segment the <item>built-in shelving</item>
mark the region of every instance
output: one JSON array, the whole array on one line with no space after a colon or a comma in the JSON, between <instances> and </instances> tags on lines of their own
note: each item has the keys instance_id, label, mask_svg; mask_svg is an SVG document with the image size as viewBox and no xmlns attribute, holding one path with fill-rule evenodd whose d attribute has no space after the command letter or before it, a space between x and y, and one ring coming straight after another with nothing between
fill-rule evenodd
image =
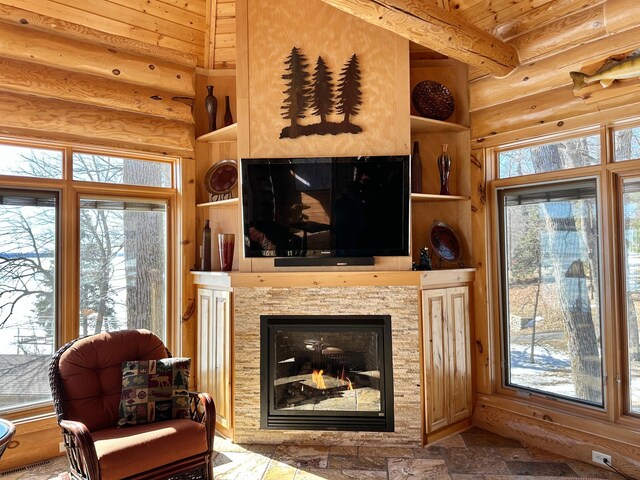
<instances>
[{"instance_id":1,"label":"built-in shelving","mask_svg":"<svg viewBox=\"0 0 640 480\"><path fill-rule=\"evenodd\" d=\"M222 200L203 203L198 204L195 206L200 207L211 207L215 208L216 207L237 206L239 203L239 198L231 198L233 199L228 199Z\"/></svg>"},{"instance_id":2,"label":"built-in shelving","mask_svg":"<svg viewBox=\"0 0 640 480\"><path fill-rule=\"evenodd\" d=\"M220 143L237 142L237 123L235 123L230 125L213 131L203 135L197 138L197 141L203 142L214 143Z\"/></svg>"},{"instance_id":3,"label":"built-in shelving","mask_svg":"<svg viewBox=\"0 0 640 480\"><path fill-rule=\"evenodd\" d=\"M411 133L457 133L469 131L469 127L461 124L460 124L432 119L410 115Z\"/></svg>"},{"instance_id":4,"label":"built-in shelving","mask_svg":"<svg viewBox=\"0 0 640 480\"><path fill-rule=\"evenodd\" d=\"M411 193L411 202L421 202L444 201L460 201L469 200L469 197L452 195L427 194Z\"/></svg>"}]
</instances>

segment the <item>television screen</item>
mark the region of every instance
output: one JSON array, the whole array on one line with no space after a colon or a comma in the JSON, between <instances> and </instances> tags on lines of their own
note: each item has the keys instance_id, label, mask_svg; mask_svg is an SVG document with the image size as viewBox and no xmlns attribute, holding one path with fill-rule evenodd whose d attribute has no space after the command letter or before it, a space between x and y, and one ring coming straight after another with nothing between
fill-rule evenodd
<instances>
[{"instance_id":1,"label":"television screen","mask_svg":"<svg viewBox=\"0 0 640 480\"><path fill-rule=\"evenodd\" d=\"M245 257L322 257L407 256L409 246L409 155L371 156L310 158L246 159L241 160Z\"/></svg>"}]
</instances>

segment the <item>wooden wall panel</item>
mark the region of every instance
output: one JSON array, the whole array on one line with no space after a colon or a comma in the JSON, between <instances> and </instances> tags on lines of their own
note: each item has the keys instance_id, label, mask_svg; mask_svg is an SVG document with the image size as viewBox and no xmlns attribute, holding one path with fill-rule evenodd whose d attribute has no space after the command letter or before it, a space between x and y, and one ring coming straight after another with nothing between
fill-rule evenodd
<instances>
[{"instance_id":1,"label":"wooden wall panel","mask_svg":"<svg viewBox=\"0 0 640 480\"><path fill-rule=\"evenodd\" d=\"M181 163L181 185L178 208L181 213L178 224L180 239L178 248L181 262L177 267L180 273L175 279L177 290L181 294L176 300L177 304L174 329L177 333L181 351L180 355L191 358L196 358L196 348L197 320L195 312L196 295L193 280L193 276L190 271L195 265L197 260L196 247L197 242L195 202L195 186L197 182L196 169L196 163L194 159L183 159Z\"/></svg>"},{"instance_id":2,"label":"wooden wall panel","mask_svg":"<svg viewBox=\"0 0 640 480\"><path fill-rule=\"evenodd\" d=\"M215 5L215 18L211 27L215 33L212 37L213 38L211 67L223 69L235 68L236 62L236 0L211 0Z\"/></svg>"},{"instance_id":3,"label":"wooden wall panel","mask_svg":"<svg viewBox=\"0 0 640 480\"><path fill-rule=\"evenodd\" d=\"M314 155L318 156L409 153L408 85L406 80L408 71L407 41L319 2L296 2L292 0L282 0L265 4L249 4L249 48L250 156L256 157L263 156L272 157L296 155ZM352 122L362 127L363 133L302 137L291 139L279 139L280 130L291 123L279 115L284 99L285 81L281 78L285 71L285 61L295 45L307 58L310 65L307 71L312 72L318 56L322 56L333 74L333 80L337 84L339 73L352 54L357 54L361 70L362 102L359 115L352 117ZM312 18L316 28L300 22L300 18ZM318 118L308 115L300 124L316 122ZM330 120L339 121L343 117L333 115Z\"/></svg>"},{"instance_id":4,"label":"wooden wall panel","mask_svg":"<svg viewBox=\"0 0 640 480\"><path fill-rule=\"evenodd\" d=\"M474 351L474 377L475 391L488 394L492 392L493 368L491 361L491 334L492 330L488 313L488 300L490 293L488 289L488 275L487 266L489 261L486 234L488 227L486 159L484 149L478 148L471 152L470 170L471 180L471 226L473 242L471 253L471 264L477 269L473 286L473 314L472 347Z\"/></svg>"}]
</instances>

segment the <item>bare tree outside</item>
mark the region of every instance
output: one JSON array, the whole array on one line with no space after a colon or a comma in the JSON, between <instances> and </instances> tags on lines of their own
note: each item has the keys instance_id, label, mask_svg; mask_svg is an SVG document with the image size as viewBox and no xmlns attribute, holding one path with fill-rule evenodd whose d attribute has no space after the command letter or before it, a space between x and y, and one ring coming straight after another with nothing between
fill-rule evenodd
<instances>
[{"instance_id":1,"label":"bare tree outside","mask_svg":"<svg viewBox=\"0 0 640 480\"><path fill-rule=\"evenodd\" d=\"M80 335L127 328L148 328L164 338L166 317L166 284L167 210L165 201L108 198L101 196L80 198L79 218L80 222ZM56 219L59 202L56 192L20 191L2 190L0 208L0 369L1 377L18 379L15 389L10 386L0 394L0 408L43 400L49 397L46 375L46 364L55 347L56 307L56 289L65 289L65 282L57 286L56 265ZM73 154L74 180L101 183L170 187L172 183L171 165L167 163L85 154ZM13 168L0 173L30 177L59 178L62 171L61 157L35 149L23 148L14 154Z\"/></svg>"}]
</instances>

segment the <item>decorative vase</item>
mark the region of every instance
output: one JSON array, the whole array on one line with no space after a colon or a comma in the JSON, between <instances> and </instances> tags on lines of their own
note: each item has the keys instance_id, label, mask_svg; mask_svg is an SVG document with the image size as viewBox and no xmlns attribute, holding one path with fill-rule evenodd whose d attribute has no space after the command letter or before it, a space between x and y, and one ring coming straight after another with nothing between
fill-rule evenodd
<instances>
[{"instance_id":1,"label":"decorative vase","mask_svg":"<svg viewBox=\"0 0 640 480\"><path fill-rule=\"evenodd\" d=\"M220 260L221 270L226 272L232 270L233 258L234 254L235 234L228 234L222 233L218 235L218 248Z\"/></svg>"},{"instance_id":2,"label":"decorative vase","mask_svg":"<svg viewBox=\"0 0 640 480\"><path fill-rule=\"evenodd\" d=\"M217 98L213 94L213 88L212 84L207 86L208 93L205 99L205 107L207 112L209 128L209 132L216 130L217 101Z\"/></svg>"},{"instance_id":3,"label":"decorative vase","mask_svg":"<svg viewBox=\"0 0 640 480\"><path fill-rule=\"evenodd\" d=\"M440 175L440 185L441 183L440 195L449 195L449 180L451 165L451 159L447 152L448 144L442 144L442 154L438 157L437 162Z\"/></svg>"},{"instance_id":4,"label":"decorative vase","mask_svg":"<svg viewBox=\"0 0 640 480\"><path fill-rule=\"evenodd\" d=\"M212 252L211 233L211 229L209 225L209 220L206 220L202 233L201 261L201 271L211 271L211 256Z\"/></svg>"},{"instance_id":5,"label":"decorative vase","mask_svg":"<svg viewBox=\"0 0 640 480\"><path fill-rule=\"evenodd\" d=\"M225 126L229 126L229 125L233 124L233 117L231 112L230 103L230 98L229 96L225 96L225 105L224 124Z\"/></svg>"},{"instance_id":6,"label":"decorative vase","mask_svg":"<svg viewBox=\"0 0 640 480\"><path fill-rule=\"evenodd\" d=\"M413 149L413 153L411 157L411 193L422 193L422 166L421 159L419 151L419 142L414 140Z\"/></svg>"}]
</instances>

